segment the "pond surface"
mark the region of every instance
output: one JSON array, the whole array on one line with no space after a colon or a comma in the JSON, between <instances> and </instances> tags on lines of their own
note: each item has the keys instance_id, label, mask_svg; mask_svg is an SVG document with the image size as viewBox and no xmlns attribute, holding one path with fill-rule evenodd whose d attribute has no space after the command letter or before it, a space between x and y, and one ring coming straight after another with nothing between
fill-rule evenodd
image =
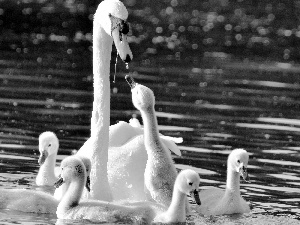
<instances>
[{"instance_id":1,"label":"pond surface","mask_svg":"<svg viewBox=\"0 0 300 225\"><path fill-rule=\"evenodd\" d=\"M299 110L300 100L300 69L277 63L266 65L246 63L232 63L219 66L207 66L203 65L184 67L175 63L167 65L159 64L152 65L132 64L127 72L120 63L118 65L115 83L111 82L111 125L121 120L127 121L134 116L141 120L140 113L132 106L130 90L124 78L129 71L137 82L147 86L154 91L156 98L156 108L160 132L166 135L184 138L183 144L179 144L183 157L173 156L178 170L190 167L196 170L201 176L201 188L214 187L225 188L227 156L233 148L245 148L250 154L248 171L250 175L251 183L241 182L241 194L253 207L251 214L237 216L201 217L193 214L188 223L205 224L297 224L300 214L299 204L300 166L300 115ZM35 177L39 168L38 161L38 135L44 131L49 130L56 133L60 141L58 163L74 149L79 149L90 134L90 120L93 96L92 75L90 66L77 69L73 66L41 65L37 59L11 59L3 56L0 60L0 188L35 188ZM56 224L56 216L29 214L0 209L0 224ZM65 221L64 224L81 224L76 222Z\"/></svg>"}]
</instances>

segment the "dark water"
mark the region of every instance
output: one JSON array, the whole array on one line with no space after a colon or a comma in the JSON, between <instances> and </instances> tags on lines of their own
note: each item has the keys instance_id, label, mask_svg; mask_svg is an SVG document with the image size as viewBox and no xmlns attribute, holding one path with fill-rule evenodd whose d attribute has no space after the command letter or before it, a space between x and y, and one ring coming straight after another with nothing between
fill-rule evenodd
<instances>
[{"instance_id":1,"label":"dark water","mask_svg":"<svg viewBox=\"0 0 300 225\"><path fill-rule=\"evenodd\" d=\"M183 66L174 62L170 64L157 61L154 65L132 63L128 71L122 63L117 65L116 83L111 82L111 125L120 120L128 121L133 115L141 120L139 113L131 103L130 89L124 79L125 74L130 72L137 82L147 86L154 91L156 98L156 108L160 132L166 135L177 137L183 137L184 141L180 146L182 157L173 157L178 169L193 167L201 176L201 187L215 186L224 188L226 180L226 159L231 150L235 148L244 148L250 153L249 170L251 183L241 183L241 192L245 199L253 205L252 213L243 216L201 217L194 216L189 220L201 224L230 224L234 223L249 224L259 224L262 220L266 224L285 223L290 224L299 218L299 186L300 156L299 137L300 127L299 98L300 92L299 73L300 69L287 64L274 63L267 65L243 62L213 65L204 63L196 66ZM59 161L74 149L78 149L89 136L91 110L92 106L92 75L90 66L74 67L74 63L57 64L41 63L35 58L19 58L3 57L0 61L0 152L0 188L15 187L32 188L38 168L38 137L41 132L48 130L55 132L60 140ZM29 214L0 210L0 224L53 224L57 221L54 216Z\"/></svg>"}]
</instances>

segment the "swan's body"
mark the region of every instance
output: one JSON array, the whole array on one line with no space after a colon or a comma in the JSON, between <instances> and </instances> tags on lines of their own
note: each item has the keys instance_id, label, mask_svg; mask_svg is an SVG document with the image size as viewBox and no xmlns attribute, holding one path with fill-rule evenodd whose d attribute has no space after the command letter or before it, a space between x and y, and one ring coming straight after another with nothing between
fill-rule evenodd
<instances>
[{"instance_id":1,"label":"swan's body","mask_svg":"<svg viewBox=\"0 0 300 225\"><path fill-rule=\"evenodd\" d=\"M152 202L123 202L119 204L104 201L90 200L86 202L79 202L86 179L86 172L82 163L78 158L71 156L62 161L61 166L61 181L68 184L69 188L57 208L57 215L58 219L86 219L95 222L115 222L132 224L133 223L139 223L147 224L151 223L154 217L156 222L164 222L166 217L171 222L185 222L186 218L185 213L185 201L181 202L185 195L198 190L200 180L198 174L193 171L188 170L181 173L178 177L174 190L174 200L168 210L166 211L165 207Z\"/></svg>"},{"instance_id":2,"label":"swan's body","mask_svg":"<svg viewBox=\"0 0 300 225\"><path fill-rule=\"evenodd\" d=\"M130 84L132 88L131 90L132 94L132 101L134 105L141 113L144 125L144 142L148 157L145 170L144 176L145 186L148 192L152 199L166 207L170 205L172 198L172 194L174 186L175 181L177 176L177 172L169 151L162 143L159 136L157 125L157 119L155 113L154 107L155 103L155 98L152 90L145 86L135 83L131 79L132 84ZM184 200L187 202L187 199Z\"/></svg>"},{"instance_id":3,"label":"swan's body","mask_svg":"<svg viewBox=\"0 0 300 225\"><path fill-rule=\"evenodd\" d=\"M115 201L124 200L134 200L139 201L147 199L144 189L144 175L147 159L147 154L144 143L144 130L137 119L131 119L129 123L122 121L109 127L109 144L107 168L108 168L108 180ZM183 138L177 138L166 136L160 134L161 143L180 157L181 153L178 147L175 143L181 143ZM87 150L91 147L92 142L90 137L80 149L81 153L91 154L91 151ZM88 194L85 190L84 195ZM91 155L87 156L91 158Z\"/></svg>"},{"instance_id":4,"label":"swan's body","mask_svg":"<svg viewBox=\"0 0 300 225\"><path fill-rule=\"evenodd\" d=\"M145 148L144 139L144 130L137 119L131 119L130 124L122 121L114 125L110 126L110 145L108 155L108 176L114 199L115 200L135 200L139 201L147 199L144 189L145 185L144 180L144 173L148 156ZM163 145L167 146L171 150L181 156L180 150L174 142L179 142L183 139L164 136L160 134L160 139Z\"/></svg>"},{"instance_id":5,"label":"swan's body","mask_svg":"<svg viewBox=\"0 0 300 225\"><path fill-rule=\"evenodd\" d=\"M91 121L91 135L89 148L85 148L86 144L79 150L77 154L87 156L89 156L92 164L91 171L91 191L88 197L92 199L105 200L110 201L113 199L107 176L108 147L109 139L110 105L110 89L109 76L111 55L113 40L121 58L127 62L129 62L132 58L132 54L129 48L126 38L126 32L124 30L124 20L126 20L128 16L128 12L123 3L117 0L105 0L100 3L94 16L93 33L93 63L94 85L94 96L93 109Z\"/></svg>"},{"instance_id":6,"label":"swan's body","mask_svg":"<svg viewBox=\"0 0 300 225\"><path fill-rule=\"evenodd\" d=\"M246 213L250 212L250 208L246 201L240 196L240 175L245 179L248 177L246 169L248 164L249 155L245 150L241 149L236 149L231 152L228 158L227 167L227 174L226 189L212 188L214 189L203 190L199 193L201 198L202 204L197 210L199 212L204 215L218 215L227 214L242 213Z\"/></svg>"},{"instance_id":7,"label":"swan's body","mask_svg":"<svg viewBox=\"0 0 300 225\"><path fill-rule=\"evenodd\" d=\"M0 189L0 208L15 210L24 212L37 213L48 213L55 214L59 201L54 198L51 194L40 191L24 189Z\"/></svg>"},{"instance_id":8,"label":"swan's body","mask_svg":"<svg viewBox=\"0 0 300 225\"><path fill-rule=\"evenodd\" d=\"M57 154L59 146L59 142L57 137L56 136L53 132L47 131L48 132L43 132L39 137L39 146L40 156L38 161L40 165L40 168L37 175L36 180L36 184L39 186L52 186L56 180L57 178L57 174L55 174L57 170L55 167Z\"/></svg>"}]
</instances>

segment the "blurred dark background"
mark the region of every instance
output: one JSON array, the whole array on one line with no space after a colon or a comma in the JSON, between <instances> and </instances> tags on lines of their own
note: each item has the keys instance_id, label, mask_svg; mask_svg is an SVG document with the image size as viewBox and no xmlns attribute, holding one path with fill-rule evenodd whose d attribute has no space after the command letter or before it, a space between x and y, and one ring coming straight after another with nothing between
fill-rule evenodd
<instances>
[{"instance_id":1,"label":"blurred dark background","mask_svg":"<svg viewBox=\"0 0 300 225\"><path fill-rule=\"evenodd\" d=\"M264 1L252 0L161 0L157 1L145 0L123 0L129 12L128 20L131 26L129 37L130 44L134 53L135 61L144 65L160 62L171 63L176 62L185 65L202 63L203 58L227 60L237 59L241 60L295 62L300 58L300 26L299 22L300 10L300 0L268 0ZM0 0L0 59L9 59L12 54L18 53L21 60L36 60L40 64L46 65L55 63L56 67L72 67L77 69L91 65L92 25L93 15L100 0Z\"/></svg>"}]
</instances>

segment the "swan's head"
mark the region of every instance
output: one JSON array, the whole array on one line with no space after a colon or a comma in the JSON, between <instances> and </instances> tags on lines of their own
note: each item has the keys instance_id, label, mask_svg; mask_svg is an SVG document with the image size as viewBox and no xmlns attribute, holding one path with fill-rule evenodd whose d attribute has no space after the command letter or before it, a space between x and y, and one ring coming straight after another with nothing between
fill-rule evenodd
<instances>
[{"instance_id":1,"label":"swan's head","mask_svg":"<svg viewBox=\"0 0 300 225\"><path fill-rule=\"evenodd\" d=\"M57 154L57 153L59 146L59 141L57 137L53 132L47 131L48 132L43 132L39 137L39 148L40 156L38 160L38 162L41 166L44 163L48 156L52 155L53 154Z\"/></svg>"},{"instance_id":2,"label":"swan's head","mask_svg":"<svg viewBox=\"0 0 300 225\"><path fill-rule=\"evenodd\" d=\"M141 85L137 83L133 80L133 78L128 75L127 74L125 78L129 85L130 85L132 94L132 100L133 104L138 110L142 111L146 111L153 108L155 104L155 97L153 91L149 88L143 85Z\"/></svg>"},{"instance_id":3,"label":"swan's head","mask_svg":"<svg viewBox=\"0 0 300 225\"><path fill-rule=\"evenodd\" d=\"M249 156L246 150L242 149L234 149L230 154L228 158L228 169L232 170L238 173L242 176L245 181L249 181L247 170Z\"/></svg>"},{"instance_id":4,"label":"swan's head","mask_svg":"<svg viewBox=\"0 0 300 225\"><path fill-rule=\"evenodd\" d=\"M199 187L200 183L200 178L198 174L194 170L188 169L184 169L186 170L183 170L179 173L175 182L174 190L175 189L177 189L181 192L188 195L191 195L195 200L198 205L201 205L201 203L198 192Z\"/></svg>"},{"instance_id":5,"label":"swan's head","mask_svg":"<svg viewBox=\"0 0 300 225\"><path fill-rule=\"evenodd\" d=\"M118 0L103 0L99 5L94 18L94 28L101 27L105 30L105 32L113 38L116 47L121 59L127 63L128 63L132 60L133 56L127 41L127 35L129 31L129 26L126 21L128 17L128 12L126 8L122 2Z\"/></svg>"},{"instance_id":6,"label":"swan's head","mask_svg":"<svg viewBox=\"0 0 300 225\"><path fill-rule=\"evenodd\" d=\"M78 180L81 182L84 182L86 185L86 169L84 165L82 160L79 157L75 156L70 156L62 160L60 168L61 168L60 174L58 180L56 181L54 185L57 189L59 187L64 183L69 184L73 181Z\"/></svg>"}]
</instances>

